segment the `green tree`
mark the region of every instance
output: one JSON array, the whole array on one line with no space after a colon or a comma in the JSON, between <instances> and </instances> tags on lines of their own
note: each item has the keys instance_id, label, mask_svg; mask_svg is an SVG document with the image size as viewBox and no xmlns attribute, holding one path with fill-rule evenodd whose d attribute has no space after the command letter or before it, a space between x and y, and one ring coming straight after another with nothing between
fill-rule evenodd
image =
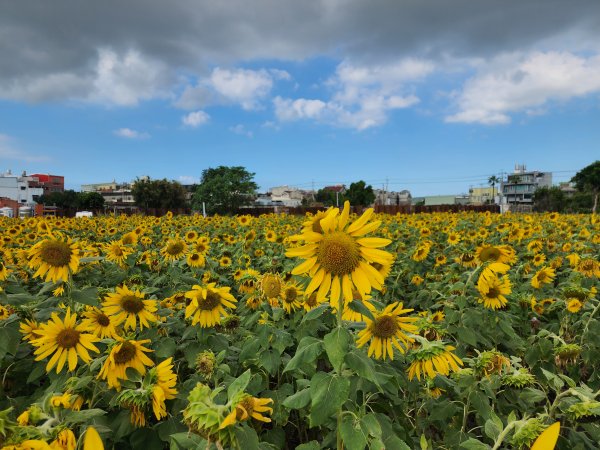
<instances>
[{"instance_id":1,"label":"green tree","mask_svg":"<svg viewBox=\"0 0 600 450\"><path fill-rule=\"evenodd\" d=\"M536 190L533 196L533 205L534 211L541 212L563 212L566 208L569 202L564 192L559 187L543 187Z\"/></svg>"},{"instance_id":2,"label":"green tree","mask_svg":"<svg viewBox=\"0 0 600 450\"><path fill-rule=\"evenodd\" d=\"M315 196L315 200L320 203L321 203L325 206L335 206L336 204L336 192L332 190L328 189L319 189ZM342 197L337 199L337 200L343 203L343 196L341 193L337 195Z\"/></svg>"},{"instance_id":3,"label":"green tree","mask_svg":"<svg viewBox=\"0 0 600 450\"><path fill-rule=\"evenodd\" d=\"M494 175L488 178L488 184L492 186L492 203L495 203L495 185L499 183L500 181L500 179L496 176Z\"/></svg>"},{"instance_id":4,"label":"green tree","mask_svg":"<svg viewBox=\"0 0 600 450\"><path fill-rule=\"evenodd\" d=\"M94 209L96 210L104 208L105 199L100 193L96 192L78 192L78 198L77 203L79 208L84 209Z\"/></svg>"},{"instance_id":5,"label":"green tree","mask_svg":"<svg viewBox=\"0 0 600 450\"><path fill-rule=\"evenodd\" d=\"M351 205L356 206L368 206L372 204L375 200L375 195L373 189L371 185L366 185L365 181L361 180L357 182L351 183L345 195L346 199L350 201Z\"/></svg>"},{"instance_id":6,"label":"green tree","mask_svg":"<svg viewBox=\"0 0 600 450\"><path fill-rule=\"evenodd\" d=\"M212 214L231 214L236 212L240 207L251 203L259 186L252 180L255 174L247 171L243 166L220 166L219 167L206 169L202 172L201 182L197 187L193 197L193 207L198 210L202 210L202 203L205 203L207 213Z\"/></svg>"},{"instance_id":7,"label":"green tree","mask_svg":"<svg viewBox=\"0 0 600 450\"><path fill-rule=\"evenodd\" d=\"M132 186L132 194L138 207L146 209L150 208L169 209L182 208L186 206L186 192L182 185L175 181L169 181L166 179L159 180L143 179L137 179Z\"/></svg>"},{"instance_id":8,"label":"green tree","mask_svg":"<svg viewBox=\"0 0 600 450\"><path fill-rule=\"evenodd\" d=\"M592 209L592 213L595 213L597 208L600 191L600 160L598 160L593 163L580 170L570 181L574 182L577 189L581 192L591 192L594 198Z\"/></svg>"}]
</instances>

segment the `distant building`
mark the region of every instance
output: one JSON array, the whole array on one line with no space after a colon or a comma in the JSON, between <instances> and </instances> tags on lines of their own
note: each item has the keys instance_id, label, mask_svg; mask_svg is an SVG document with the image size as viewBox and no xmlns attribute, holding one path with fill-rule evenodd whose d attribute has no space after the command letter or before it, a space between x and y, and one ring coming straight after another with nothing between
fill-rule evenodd
<instances>
[{"instance_id":1,"label":"distant building","mask_svg":"<svg viewBox=\"0 0 600 450\"><path fill-rule=\"evenodd\" d=\"M304 192L297 188L285 185L283 186L274 187L270 189L270 193L271 201L277 204L289 207L297 207L301 205L304 197L305 197Z\"/></svg>"},{"instance_id":2,"label":"distant building","mask_svg":"<svg viewBox=\"0 0 600 450\"><path fill-rule=\"evenodd\" d=\"M411 193L407 190L403 190L398 192L392 191L388 191L380 189L374 189L375 199L375 204L380 205L410 205L412 200Z\"/></svg>"},{"instance_id":3,"label":"distant building","mask_svg":"<svg viewBox=\"0 0 600 450\"><path fill-rule=\"evenodd\" d=\"M563 192L564 192L567 197L571 197L573 195L578 191L575 187L575 183L569 182L560 182L558 188Z\"/></svg>"},{"instance_id":4,"label":"distant building","mask_svg":"<svg viewBox=\"0 0 600 450\"><path fill-rule=\"evenodd\" d=\"M469 200L469 196L460 194L462 195L440 195L432 196L416 197L412 197L412 205L436 206L447 205L452 205L459 204L464 205L468 204Z\"/></svg>"},{"instance_id":5,"label":"distant building","mask_svg":"<svg viewBox=\"0 0 600 450\"><path fill-rule=\"evenodd\" d=\"M38 173L29 175L32 179L31 184L35 185L34 187L42 187L44 194L48 194L54 192L64 192L64 176L55 175L47 174L36 174Z\"/></svg>"},{"instance_id":6,"label":"distant building","mask_svg":"<svg viewBox=\"0 0 600 450\"><path fill-rule=\"evenodd\" d=\"M532 206L533 202L533 195L538 188L552 186L552 172L527 171L525 165L516 165L514 173L509 175L506 180L502 180L501 185L501 189L503 198L502 202L506 205L523 206Z\"/></svg>"},{"instance_id":7,"label":"distant building","mask_svg":"<svg viewBox=\"0 0 600 450\"><path fill-rule=\"evenodd\" d=\"M23 206L33 206L44 193L44 189L37 184L37 179L31 176L27 176L24 171L20 177L15 175L9 170L6 172L0 174L0 197L12 200Z\"/></svg>"},{"instance_id":8,"label":"distant building","mask_svg":"<svg viewBox=\"0 0 600 450\"><path fill-rule=\"evenodd\" d=\"M116 205L129 206L135 205L135 200L132 191L132 183L118 183L114 180L111 182L87 184L81 185L81 192L96 192L102 195L105 201L106 206Z\"/></svg>"},{"instance_id":9,"label":"distant building","mask_svg":"<svg viewBox=\"0 0 600 450\"><path fill-rule=\"evenodd\" d=\"M491 186L487 187L474 187L469 189L469 204L474 205L483 205L493 203L495 203L495 197L499 194L500 190L500 186L496 186L492 187Z\"/></svg>"}]
</instances>

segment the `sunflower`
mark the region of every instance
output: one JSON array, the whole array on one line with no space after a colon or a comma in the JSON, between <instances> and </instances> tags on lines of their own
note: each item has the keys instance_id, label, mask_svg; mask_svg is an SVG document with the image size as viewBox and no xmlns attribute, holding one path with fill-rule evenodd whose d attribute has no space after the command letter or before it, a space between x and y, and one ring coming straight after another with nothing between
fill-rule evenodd
<instances>
[{"instance_id":1,"label":"sunflower","mask_svg":"<svg viewBox=\"0 0 600 450\"><path fill-rule=\"evenodd\" d=\"M121 387L120 380L127 380L126 369L131 368L135 369L139 374L144 375L146 372L146 366L150 367L154 365L153 361L144 353L154 351L143 346L151 341L149 339L137 341L133 340L127 340L120 337L116 337L118 342L111 350L103 366L98 375L99 379L107 380L108 386L120 390Z\"/></svg>"},{"instance_id":2,"label":"sunflower","mask_svg":"<svg viewBox=\"0 0 600 450\"><path fill-rule=\"evenodd\" d=\"M100 340L94 335L89 333L89 329L85 326L81 325L76 325L77 316L71 313L68 307L63 321L61 320L56 313L52 313L51 320L44 324L41 324L40 329L35 332L41 336L39 338L30 340L31 344L38 348L33 352L36 356L35 360L39 361L52 355L46 366L46 371L49 372L56 366L56 372L60 373L67 362L68 364L68 371L72 373L75 369L79 358L85 363L89 363L92 359L89 354L88 350L99 352L98 348L93 343Z\"/></svg>"},{"instance_id":3,"label":"sunflower","mask_svg":"<svg viewBox=\"0 0 600 450\"><path fill-rule=\"evenodd\" d=\"M488 262L497 262L507 264L511 264L516 262L515 250L511 247L506 245L496 246L488 245L484 245L477 247L476 252L476 256L478 260L481 264Z\"/></svg>"},{"instance_id":4,"label":"sunflower","mask_svg":"<svg viewBox=\"0 0 600 450\"><path fill-rule=\"evenodd\" d=\"M481 296L478 303L484 303L485 308L498 309L505 306L507 302L505 295L509 295L512 291L510 281L506 275L500 278L490 269L484 269L480 276L477 284L477 288Z\"/></svg>"},{"instance_id":5,"label":"sunflower","mask_svg":"<svg viewBox=\"0 0 600 450\"><path fill-rule=\"evenodd\" d=\"M477 263L475 255L467 252L462 254L457 258L454 260L458 263L464 267L469 268L473 268L477 266Z\"/></svg>"},{"instance_id":6,"label":"sunflower","mask_svg":"<svg viewBox=\"0 0 600 450\"><path fill-rule=\"evenodd\" d=\"M272 413L273 409L267 405L274 402L271 398L257 398L250 395L246 395L237 403L233 409L220 424L219 429L223 429L238 422L245 421L253 418L262 422L271 422L270 418L264 416L263 413Z\"/></svg>"},{"instance_id":7,"label":"sunflower","mask_svg":"<svg viewBox=\"0 0 600 450\"><path fill-rule=\"evenodd\" d=\"M269 242L276 242L277 238L277 237L276 233L272 230L267 230L267 231L265 234L265 240Z\"/></svg>"},{"instance_id":8,"label":"sunflower","mask_svg":"<svg viewBox=\"0 0 600 450\"><path fill-rule=\"evenodd\" d=\"M422 374L424 378L434 379L438 373L447 376L452 372L457 372L463 364L462 360L452 353L456 348L449 345L445 345L439 341L429 342L423 339L421 347L413 351L410 356L412 362L408 370L408 377L410 381L416 377L420 382Z\"/></svg>"},{"instance_id":9,"label":"sunflower","mask_svg":"<svg viewBox=\"0 0 600 450\"><path fill-rule=\"evenodd\" d=\"M103 250L105 254L106 259L115 263L123 267L128 256L132 254L133 250L125 245L120 241L112 241L108 243L103 245Z\"/></svg>"},{"instance_id":10,"label":"sunflower","mask_svg":"<svg viewBox=\"0 0 600 450\"><path fill-rule=\"evenodd\" d=\"M413 309L402 309L404 304L397 302L389 305L381 312L374 313L374 320L366 318L366 327L358 334L357 347L360 348L370 341L368 352L369 357L374 354L376 359L386 359L388 356L393 361L394 353L393 347L396 347L402 354L406 350L400 345L399 341L403 343L405 347L415 340L404 333L413 333L417 331L417 327L412 324L418 318L404 317L400 315L413 311Z\"/></svg>"},{"instance_id":11,"label":"sunflower","mask_svg":"<svg viewBox=\"0 0 600 450\"><path fill-rule=\"evenodd\" d=\"M5 320L9 318L11 314L11 311L7 308L2 305L0 305L0 321Z\"/></svg>"},{"instance_id":12,"label":"sunflower","mask_svg":"<svg viewBox=\"0 0 600 450\"><path fill-rule=\"evenodd\" d=\"M415 261L418 262L425 260L429 254L430 250L430 246L426 244L421 244L416 247L416 248L411 258Z\"/></svg>"},{"instance_id":13,"label":"sunflower","mask_svg":"<svg viewBox=\"0 0 600 450\"><path fill-rule=\"evenodd\" d=\"M84 435L83 446L83 450L104 450L104 446L101 437L93 426L88 426L86 430Z\"/></svg>"},{"instance_id":14,"label":"sunflower","mask_svg":"<svg viewBox=\"0 0 600 450\"><path fill-rule=\"evenodd\" d=\"M252 221L252 217L249 215L241 215L236 218L239 225L244 226L248 226L250 225Z\"/></svg>"},{"instance_id":15,"label":"sunflower","mask_svg":"<svg viewBox=\"0 0 600 450\"><path fill-rule=\"evenodd\" d=\"M199 268L204 267L206 262L205 258L203 254L198 252L193 252L188 254L186 258L186 262L188 266L196 268L201 267Z\"/></svg>"},{"instance_id":16,"label":"sunflower","mask_svg":"<svg viewBox=\"0 0 600 450\"><path fill-rule=\"evenodd\" d=\"M354 322L365 322L366 317L360 313L350 308L349 305L345 305L342 314L342 320ZM373 313L377 312L376 311L376 307L368 300L372 297L369 295L365 295L364 298L361 295L357 290L353 289L353 301L361 301L365 307ZM334 303L332 302L331 304L333 312L337 312L338 302Z\"/></svg>"},{"instance_id":17,"label":"sunflower","mask_svg":"<svg viewBox=\"0 0 600 450\"><path fill-rule=\"evenodd\" d=\"M28 252L29 263L28 264L29 268L36 269L33 277L45 277L45 281L52 281L54 284L60 281L67 282L70 276L78 271L80 259L79 256L79 245L71 240L70 238L65 241L57 238L51 237L35 244Z\"/></svg>"},{"instance_id":18,"label":"sunflower","mask_svg":"<svg viewBox=\"0 0 600 450\"><path fill-rule=\"evenodd\" d=\"M185 237L186 241L191 242L193 242L197 240L198 236L197 232L193 230L190 230L185 233Z\"/></svg>"},{"instance_id":19,"label":"sunflower","mask_svg":"<svg viewBox=\"0 0 600 450\"><path fill-rule=\"evenodd\" d=\"M216 287L216 283L210 283L205 286L194 285L191 291L185 292L185 297L191 300L185 311L185 318L192 318L192 325L200 324L201 328L211 327L217 324L221 323L221 319L229 315L225 308L235 309L237 300L230 293L230 287Z\"/></svg>"},{"instance_id":20,"label":"sunflower","mask_svg":"<svg viewBox=\"0 0 600 450\"><path fill-rule=\"evenodd\" d=\"M420 275L416 274L412 276L411 280L411 284L418 286L423 283L424 279Z\"/></svg>"},{"instance_id":21,"label":"sunflower","mask_svg":"<svg viewBox=\"0 0 600 450\"><path fill-rule=\"evenodd\" d=\"M453 232L448 234L447 243L451 245L456 245L460 242L461 238L461 236L459 233Z\"/></svg>"},{"instance_id":22,"label":"sunflower","mask_svg":"<svg viewBox=\"0 0 600 450\"><path fill-rule=\"evenodd\" d=\"M576 269L574 270L590 278L595 276L600 279L600 264L595 260L590 258L586 258L581 260L577 265Z\"/></svg>"},{"instance_id":23,"label":"sunflower","mask_svg":"<svg viewBox=\"0 0 600 450\"><path fill-rule=\"evenodd\" d=\"M102 339L107 338L117 339L118 333L115 327L114 319L108 316L101 310L95 307L89 307L86 312L83 313L84 318L81 323L88 328L92 334Z\"/></svg>"},{"instance_id":24,"label":"sunflower","mask_svg":"<svg viewBox=\"0 0 600 450\"><path fill-rule=\"evenodd\" d=\"M264 297L267 299L276 299L280 297L282 293L284 285L284 282L280 275L275 273L267 273L262 276L259 281L259 288L262 295Z\"/></svg>"},{"instance_id":25,"label":"sunflower","mask_svg":"<svg viewBox=\"0 0 600 450\"><path fill-rule=\"evenodd\" d=\"M302 307L302 298L303 292L300 288L296 282L289 282L284 286L281 297L282 301L282 305L286 312L290 313Z\"/></svg>"},{"instance_id":26,"label":"sunflower","mask_svg":"<svg viewBox=\"0 0 600 450\"><path fill-rule=\"evenodd\" d=\"M537 289L541 288L544 284L548 284L553 281L556 274L554 269L549 267L543 267L532 277L531 282L532 286Z\"/></svg>"},{"instance_id":27,"label":"sunflower","mask_svg":"<svg viewBox=\"0 0 600 450\"><path fill-rule=\"evenodd\" d=\"M566 308L569 312L573 313L577 313L582 308L583 304L580 300L575 298L570 298L572 299L568 299Z\"/></svg>"},{"instance_id":28,"label":"sunflower","mask_svg":"<svg viewBox=\"0 0 600 450\"><path fill-rule=\"evenodd\" d=\"M124 322L124 329L135 330L138 319L140 328L150 327L150 322L156 322L158 317L154 314L157 310L156 300L145 299L143 293L138 290L134 291L130 290L127 286L118 287L115 293L111 293L106 296L102 305L102 309L104 313L114 319L114 325L117 326Z\"/></svg>"},{"instance_id":29,"label":"sunflower","mask_svg":"<svg viewBox=\"0 0 600 450\"><path fill-rule=\"evenodd\" d=\"M219 263L220 267L227 267L231 266L232 262L231 258L228 256L224 255L219 259Z\"/></svg>"},{"instance_id":30,"label":"sunflower","mask_svg":"<svg viewBox=\"0 0 600 450\"><path fill-rule=\"evenodd\" d=\"M154 385L152 388L152 403L153 411L158 421L167 415L166 411L165 400L174 399L178 391L175 387L177 382L177 376L173 372L173 367L172 358L169 358L150 370L151 376L154 381Z\"/></svg>"},{"instance_id":31,"label":"sunflower","mask_svg":"<svg viewBox=\"0 0 600 450\"><path fill-rule=\"evenodd\" d=\"M42 337L41 329L37 321L28 319L25 319L25 321L20 323L20 332L24 335L22 339L27 341L31 341L38 338Z\"/></svg>"},{"instance_id":32,"label":"sunflower","mask_svg":"<svg viewBox=\"0 0 600 450\"><path fill-rule=\"evenodd\" d=\"M346 301L352 300L352 290L353 284L361 294L369 294L373 288L381 291L384 280L381 274L370 264L375 262L385 265L392 264L393 256L389 253L378 248L388 246L391 240L364 236L381 226L381 221L368 222L374 212L371 207L358 219L349 225L350 204L346 201L341 215L337 208L331 210L320 222L323 233L305 231L298 237L307 243L300 247L289 249L285 256L302 258L306 260L293 270L292 274L297 275L308 273L312 278L304 292L308 296L318 288L318 299L322 301L330 292L330 300L338 300L341 294Z\"/></svg>"},{"instance_id":33,"label":"sunflower","mask_svg":"<svg viewBox=\"0 0 600 450\"><path fill-rule=\"evenodd\" d=\"M77 440L72 430L66 428L59 432L55 440L50 443L50 448L54 450L76 450L77 444Z\"/></svg>"},{"instance_id":34,"label":"sunflower","mask_svg":"<svg viewBox=\"0 0 600 450\"><path fill-rule=\"evenodd\" d=\"M0 281L2 281L6 280L9 274L10 273L8 269L4 264L3 262L0 262Z\"/></svg>"},{"instance_id":35,"label":"sunflower","mask_svg":"<svg viewBox=\"0 0 600 450\"><path fill-rule=\"evenodd\" d=\"M160 251L161 255L163 256L166 261L175 261L179 259L184 256L187 251L187 245L183 239L177 238L169 239L164 247Z\"/></svg>"}]
</instances>

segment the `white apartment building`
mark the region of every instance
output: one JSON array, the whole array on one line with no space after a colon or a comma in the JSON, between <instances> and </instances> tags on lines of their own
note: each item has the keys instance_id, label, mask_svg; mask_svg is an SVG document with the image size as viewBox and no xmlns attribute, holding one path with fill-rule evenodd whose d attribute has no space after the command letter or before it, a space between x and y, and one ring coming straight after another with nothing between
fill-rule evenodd
<instances>
[{"instance_id":1,"label":"white apartment building","mask_svg":"<svg viewBox=\"0 0 600 450\"><path fill-rule=\"evenodd\" d=\"M9 170L3 173L0 173L0 197L8 198L24 205L30 205L35 204L38 198L44 194L43 188L39 187L30 187L30 184L37 181L33 177L29 177L24 173L20 176L15 175Z\"/></svg>"}]
</instances>

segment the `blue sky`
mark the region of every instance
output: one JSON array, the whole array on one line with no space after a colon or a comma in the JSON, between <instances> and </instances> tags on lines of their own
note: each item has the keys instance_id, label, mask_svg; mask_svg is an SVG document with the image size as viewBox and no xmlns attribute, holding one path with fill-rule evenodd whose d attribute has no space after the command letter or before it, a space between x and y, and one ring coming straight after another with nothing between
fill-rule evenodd
<instances>
[{"instance_id":1,"label":"blue sky","mask_svg":"<svg viewBox=\"0 0 600 450\"><path fill-rule=\"evenodd\" d=\"M204 169L221 165L243 165L254 173L261 190L284 184L307 188L364 180L378 188L387 182L389 190L409 189L413 196L467 192L470 186L484 185L489 176L511 171L516 163L525 163L529 169L555 171L554 181L566 181L579 169L600 158L600 25L589 18L600 17L597 1L578 1L566 8L562 1L541 10L542 2L487 2L487 9L473 8L473 2L457 1L450 10L436 1L373 2L368 10L356 1L278 2L274 6L257 1L252 11L234 1L216 9L211 2L183 1L174 6L159 2L108 2L85 9L76 24L69 23L70 1L56 1L57 11L51 13L17 1L0 14L0 32L10 30L13 37L0 51L0 169L63 174L67 187L78 189L82 183L131 180L140 175L196 182Z\"/></svg>"}]
</instances>

